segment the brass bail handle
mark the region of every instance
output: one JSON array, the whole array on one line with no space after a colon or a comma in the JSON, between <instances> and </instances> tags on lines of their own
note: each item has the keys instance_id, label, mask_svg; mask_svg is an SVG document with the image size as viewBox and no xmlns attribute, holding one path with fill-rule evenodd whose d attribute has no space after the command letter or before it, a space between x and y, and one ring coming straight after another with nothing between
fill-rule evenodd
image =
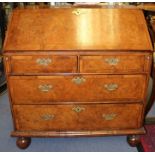
<instances>
[{"instance_id":1,"label":"brass bail handle","mask_svg":"<svg viewBox=\"0 0 155 155\"><path fill-rule=\"evenodd\" d=\"M105 83L104 88L109 91L113 91L117 89L118 89L119 85L118 87L118 84L114 83L109 83L111 84L106 84Z\"/></svg>"},{"instance_id":2,"label":"brass bail handle","mask_svg":"<svg viewBox=\"0 0 155 155\"><path fill-rule=\"evenodd\" d=\"M45 114L40 116L42 120L48 121L49 120L53 120L55 117L55 115L51 114Z\"/></svg>"},{"instance_id":3,"label":"brass bail handle","mask_svg":"<svg viewBox=\"0 0 155 155\"><path fill-rule=\"evenodd\" d=\"M40 91L44 92L48 92L54 87L52 85L46 84L42 84L44 85L39 85L38 88Z\"/></svg>"},{"instance_id":4,"label":"brass bail handle","mask_svg":"<svg viewBox=\"0 0 155 155\"><path fill-rule=\"evenodd\" d=\"M115 117L116 119L117 114L113 113L109 114L103 114L102 117L103 119L109 121L114 119Z\"/></svg>"}]
</instances>

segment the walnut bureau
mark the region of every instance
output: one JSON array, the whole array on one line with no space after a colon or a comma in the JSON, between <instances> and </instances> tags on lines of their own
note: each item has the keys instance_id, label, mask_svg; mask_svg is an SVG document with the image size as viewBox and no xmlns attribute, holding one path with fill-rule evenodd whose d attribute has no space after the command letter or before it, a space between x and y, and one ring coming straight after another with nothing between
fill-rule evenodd
<instances>
[{"instance_id":1,"label":"walnut bureau","mask_svg":"<svg viewBox=\"0 0 155 155\"><path fill-rule=\"evenodd\" d=\"M31 141L31 137L58 137L81 136L127 135L127 140L132 147L139 143L139 135L146 133L143 124L146 101L146 97L152 59L152 47L144 16L142 11L138 9L120 9L114 8L110 9L102 8L47 8L45 9L17 9L13 11L8 28L3 49L6 74L10 100L10 104L14 126L14 131L11 132L11 136L17 137L17 146L24 149L28 147Z\"/></svg>"}]
</instances>

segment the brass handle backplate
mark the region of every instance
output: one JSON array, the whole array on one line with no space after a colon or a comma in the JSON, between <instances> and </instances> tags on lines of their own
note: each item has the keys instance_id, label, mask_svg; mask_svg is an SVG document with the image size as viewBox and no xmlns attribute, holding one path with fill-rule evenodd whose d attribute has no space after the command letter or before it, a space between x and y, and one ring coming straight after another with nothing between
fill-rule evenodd
<instances>
[{"instance_id":1,"label":"brass handle backplate","mask_svg":"<svg viewBox=\"0 0 155 155\"><path fill-rule=\"evenodd\" d=\"M110 65L117 65L120 60L117 58L108 58L104 59L106 63L108 63Z\"/></svg>"},{"instance_id":2,"label":"brass handle backplate","mask_svg":"<svg viewBox=\"0 0 155 155\"><path fill-rule=\"evenodd\" d=\"M110 84L106 84L105 83L104 88L109 91L113 91L117 89L118 89L118 84L112 83Z\"/></svg>"},{"instance_id":3,"label":"brass handle backplate","mask_svg":"<svg viewBox=\"0 0 155 155\"><path fill-rule=\"evenodd\" d=\"M52 59L48 58L38 58L36 61L37 64L44 66L48 66L52 61Z\"/></svg>"},{"instance_id":4,"label":"brass handle backplate","mask_svg":"<svg viewBox=\"0 0 155 155\"><path fill-rule=\"evenodd\" d=\"M86 109L84 107L76 106L78 107L73 107L72 110L78 113L84 111Z\"/></svg>"},{"instance_id":5,"label":"brass handle backplate","mask_svg":"<svg viewBox=\"0 0 155 155\"><path fill-rule=\"evenodd\" d=\"M45 114L41 116L41 119L46 121L49 120L53 120L55 116L56 115L50 114Z\"/></svg>"},{"instance_id":6,"label":"brass handle backplate","mask_svg":"<svg viewBox=\"0 0 155 155\"><path fill-rule=\"evenodd\" d=\"M78 85L83 83L87 80L85 78L81 77L76 77L72 79L72 83L73 82Z\"/></svg>"},{"instance_id":7,"label":"brass handle backplate","mask_svg":"<svg viewBox=\"0 0 155 155\"><path fill-rule=\"evenodd\" d=\"M114 113L110 113L112 114L103 114L102 117L103 119L109 121L107 120L112 120L118 115Z\"/></svg>"},{"instance_id":8,"label":"brass handle backplate","mask_svg":"<svg viewBox=\"0 0 155 155\"><path fill-rule=\"evenodd\" d=\"M44 84L45 85L40 85L38 86L39 90L43 92L47 92L53 88L53 86L52 85Z\"/></svg>"}]
</instances>

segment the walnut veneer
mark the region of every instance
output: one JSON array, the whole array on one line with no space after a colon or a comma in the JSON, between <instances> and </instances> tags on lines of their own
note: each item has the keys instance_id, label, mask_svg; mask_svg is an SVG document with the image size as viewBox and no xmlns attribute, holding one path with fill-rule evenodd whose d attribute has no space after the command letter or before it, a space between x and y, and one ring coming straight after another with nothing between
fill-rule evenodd
<instances>
[{"instance_id":1,"label":"walnut veneer","mask_svg":"<svg viewBox=\"0 0 155 155\"><path fill-rule=\"evenodd\" d=\"M14 125L14 130L10 135L18 137L17 144L20 148L27 148L31 141L30 137L53 137L86 136L121 135L123 134L128 135L128 140L131 145L138 143L138 134L145 134L143 126L144 115L146 104L146 95L152 59L152 46L142 10L135 9L114 9L92 8L53 8L51 9L18 9L13 11L4 45L4 60L9 92L10 102Z\"/></svg>"}]
</instances>

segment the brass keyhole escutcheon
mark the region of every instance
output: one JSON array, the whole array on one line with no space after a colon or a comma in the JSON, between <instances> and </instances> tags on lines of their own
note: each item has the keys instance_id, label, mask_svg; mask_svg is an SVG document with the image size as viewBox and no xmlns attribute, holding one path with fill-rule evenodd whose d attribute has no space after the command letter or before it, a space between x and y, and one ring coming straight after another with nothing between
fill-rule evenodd
<instances>
[{"instance_id":1,"label":"brass keyhole escutcheon","mask_svg":"<svg viewBox=\"0 0 155 155\"><path fill-rule=\"evenodd\" d=\"M78 85L79 85L85 82L87 80L85 78L81 77L74 77L72 80L72 82Z\"/></svg>"},{"instance_id":2,"label":"brass keyhole escutcheon","mask_svg":"<svg viewBox=\"0 0 155 155\"><path fill-rule=\"evenodd\" d=\"M52 59L48 58L38 58L36 61L36 63L43 66L48 66L51 62L52 64Z\"/></svg>"},{"instance_id":3,"label":"brass keyhole escutcheon","mask_svg":"<svg viewBox=\"0 0 155 155\"><path fill-rule=\"evenodd\" d=\"M85 13L84 12L84 11L80 9L75 9L77 10L72 11L72 15L73 14L77 16L78 16Z\"/></svg>"},{"instance_id":4,"label":"brass keyhole escutcheon","mask_svg":"<svg viewBox=\"0 0 155 155\"><path fill-rule=\"evenodd\" d=\"M118 64L120 60L117 58L106 58L105 60L106 64L107 62L108 64L113 66Z\"/></svg>"},{"instance_id":5,"label":"brass keyhole escutcheon","mask_svg":"<svg viewBox=\"0 0 155 155\"><path fill-rule=\"evenodd\" d=\"M85 110L85 108L84 107L76 106L78 107L73 107L72 110L78 113L79 113Z\"/></svg>"}]
</instances>

